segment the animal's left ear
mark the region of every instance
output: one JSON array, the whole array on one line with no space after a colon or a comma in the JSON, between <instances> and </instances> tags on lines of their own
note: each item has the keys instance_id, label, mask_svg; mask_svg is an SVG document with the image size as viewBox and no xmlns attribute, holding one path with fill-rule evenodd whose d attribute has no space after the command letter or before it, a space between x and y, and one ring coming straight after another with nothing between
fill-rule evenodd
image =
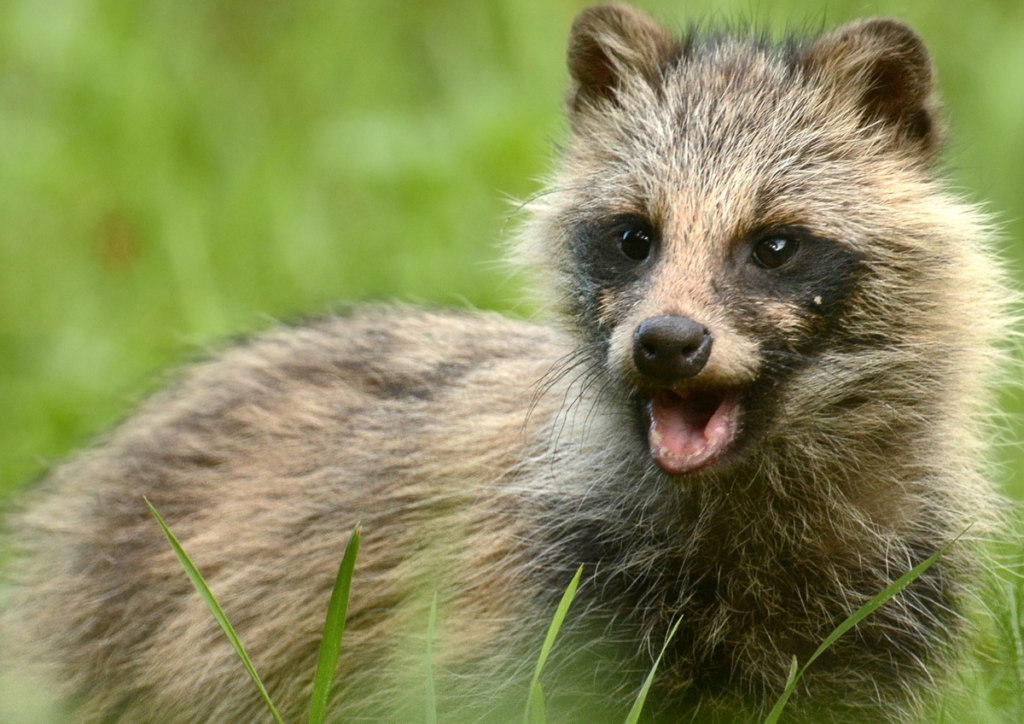
<instances>
[{"instance_id":1,"label":"animal's left ear","mask_svg":"<svg viewBox=\"0 0 1024 724\"><path fill-rule=\"evenodd\" d=\"M618 104L622 86L627 77L639 77L654 87L658 84L664 67L679 54L680 49L675 39L644 13L626 5L611 3L584 9L576 18L570 32L567 57L568 66L573 82L567 101L567 114L571 125L578 131L583 118L600 112L609 104Z\"/></svg>"},{"instance_id":2,"label":"animal's left ear","mask_svg":"<svg viewBox=\"0 0 1024 724\"><path fill-rule=\"evenodd\" d=\"M893 139L900 148L931 158L942 140L938 116L938 103L933 91L931 59L923 41L911 28L898 20L879 18L850 23L814 42L803 57L806 70L834 80L839 88L858 94L865 124L881 124L893 134Z\"/></svg>"}]
</instances>

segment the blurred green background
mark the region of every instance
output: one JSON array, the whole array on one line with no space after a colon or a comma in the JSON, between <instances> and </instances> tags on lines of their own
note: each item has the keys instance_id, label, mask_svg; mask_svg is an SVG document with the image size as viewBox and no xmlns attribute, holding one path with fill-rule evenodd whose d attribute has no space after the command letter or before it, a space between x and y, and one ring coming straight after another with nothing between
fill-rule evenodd
<instances>
[{"instance_id":1,"label":"blurred green background","mask_svg":"<svg viewBox=\"0 0 1024 724\"><path fill-rule=\"evenodd\" d=\"M190 359L214 342L286 319L325 313L340 300L393 299L500 309L525 315L522 281L499 265L501 243L516 222L510 201L533 193L566 129L560 117L565 39L572 17L585 3L572 0L14 0L0 1L0 501L122 416L135 400L167 379L160 371ZM1020 281L1024 261L1024 2L993 0L960 6L933 2L788 2L642 2L671 26L695 20L749 20L780 32L789 25L813 30L871 14L896 15L918 28L933 50L953 132L946 159L963 193L986 204L1001 222L1004 252ZM1017 417L1000 433L1009 494L1024 499L1023 398L1007 390L1004 403Z\"/></svg>"}]
</instances>

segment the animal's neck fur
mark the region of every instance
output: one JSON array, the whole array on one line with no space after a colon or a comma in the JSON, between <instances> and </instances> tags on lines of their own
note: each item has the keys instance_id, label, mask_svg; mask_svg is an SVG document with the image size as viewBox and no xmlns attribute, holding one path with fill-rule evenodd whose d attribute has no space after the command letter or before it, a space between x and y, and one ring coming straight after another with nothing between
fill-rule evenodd
<instances>
[{"instance_id":1,"label":"animal's neck fur","mask_svg":"<svg viewBox=\"0 0 1024 724\"><path fill-rule=\"evenodd\" d=\"M548 595L554 599L578 565L584 565L584 584L579 595L586 605L590 632L602 616L618 630L634 630L631 654L647 657L656 654L676 618L683 620L662 667L673 670L672 689L684 690L696 684L694 697L731 695L759 706L784 686L791 656L803 662L838 624L886 586L936 550L936 530L946 530L950 540L960 531L940 513L944 504L925 495L907 495L923 481L910 479L916 465L845 465L843 460L817 461L805 457L815 449L807 440L786 450L784 441L761 441L765 448L751 451L745 463L721 473L684 481L662 473L650 461L624 391L598 375L577 394L560 392L561 407L546 430L545 451L531 460L529 488L540 519L536 544L552 585ZM920 676L928 676L922 629L941 641L959 626L953 608L961 589L948 581L947 571L963 564L954 551L854 635L887 640L888 660L867 662L863 644L856 648L839 643L815 667L819 687L848 676L859 667L918 667ZM893 508L879 502L890 486L898 487L904 502L917 508L910 519L875 515ZM879 691L883 702L897 692Z\"/></svg>"}]
</instances>

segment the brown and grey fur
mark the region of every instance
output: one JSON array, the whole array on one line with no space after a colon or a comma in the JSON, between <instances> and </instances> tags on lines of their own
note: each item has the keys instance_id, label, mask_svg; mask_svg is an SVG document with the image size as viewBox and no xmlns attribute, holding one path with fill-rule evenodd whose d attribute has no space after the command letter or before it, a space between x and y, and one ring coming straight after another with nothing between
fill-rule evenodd
<instances>
[{"instance_id":1,"label":"brown and grey fur","mask_svg":"<svg viewBox=\"0 0 1024 724\"><path fill-rule=\"evenodd\" d=\"M338 716L388 689L425 626L425 600L440 590L439 667L495 685L528 666L559 595L578 564L586 565L572 645L595 653L601 690L622 705L677 618L683 621L659 671L656 707L692 714L763 711L784 686L791 658L803 660L846 615L973 523L969 539L987 534L999 507L985 476L984 436L1002 317L1003 279L989 250L984 217L949 191L936 170L939 130L928 55L917 35L895 20L856 22L817 39L771 44L749 33L671 37L642 14L621 6L601 6L579 15L570 38L569 138L549 189L532 201L516 258L535 268L553 321L545 327L479 314L376 308L298 328L275 330L196 366L95 447L57 469L11 520L12 539L23 554L2 628L3 658L44 676L80 722L247 722L259 719L262 703L144 507L144 494L161 511L218 596L286 717L297 720L307 699L327 597L350 530L360 520L364 535L339 673ZM809 672L791 706L843 722L859 708L874 718L910 719L916 697L946 671L962 634L961 608L978 570L976 547L961 541L916 583L845 636ZM695 318L715 335L711 356L697 381L741 389L740 433L722 463L685 476L670 476L653 463L637 402L646 384L632 362L633 332L644 318L668 314ZM774 229L798 230L807 261L783 280L750 266L750 246ZM643 218L657 234L657 252L641 266L615 256L613 219Z\"/></svg>"}]
</instances>

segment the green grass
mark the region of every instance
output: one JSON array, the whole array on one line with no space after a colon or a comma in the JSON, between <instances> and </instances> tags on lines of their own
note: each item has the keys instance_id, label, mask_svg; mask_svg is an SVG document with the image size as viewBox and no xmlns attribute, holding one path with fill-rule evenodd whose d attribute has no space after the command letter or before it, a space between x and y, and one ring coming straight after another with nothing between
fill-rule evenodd
<instances>
[{"instance_id":1,"label":"green grass","mask_svg":"<svg viewBox=\"0 0 1024 724\"><path fill-rule=\"evenodd\" d=\"M345 550L328 607L314 680L308 724L323 724L327 715L327 706L341 647L348 603L361 534L357 525ZM900 577L846 618L820 645L801 667L794 655L786 686L763 724L776 724L782 715L789 699L806 670L837 640L903 590L932 566L964 534L961 534ZM284 723L234 629L201 574L153 505L146 499L147 505L166 537L186 574L227 637L264 701L276 724ZM583 571L582 564L568 585L549 625L528 691L521 724L546 724L547 720L543 691L540 682L545 665L577 591ZM432 650L437 611L436 593L430 607L426 648L427 684L425 695L425 724L437 724L437 711L432 664ZM625 724L638 724L659 665L681 622L676 619L625 720ZM1018 651L1022 645L1018 629L1015 641Z\"/></svg>"},{"instance_id":2,"label":"green grass","mask_svg":"<svg viewBox=\"0 0 1024 724\"><path fill-rule=\"evenodd\" d=\"M528 692L528 697L523 717L523 724L541 724L545 721L543 693L540 684L540 678L545 664L553 646L556 638L577 590L583 571L582 564L570 582L556 610L543 644Z\"/></svg>"},{"instance_id":3,"label":"green grass","mask_svg":"<svg viewBox=\"0 0 1024 724\"><path fill-rule=\"evenodd\" d=\"M340 564L328 606L313 683L308 724L323 724L327 714L327 708L342 643L351 585L360 543L361 531L357 525L348 543ZM227 637L264 701L276 724L284 723L229 620L206 583L201 574L153 505L146 499L146 503L166 537L186 574ZM432 606L431 615L432 630L435 610ZM197 667L203 663L197 660Z\"/></svg>"},{"instance_id":4,"label":"green grass","mask_svg":"<svg viewBox=\"0 0 1024 724\"><path fill-rule=\"evenodd\" d=\"M188 577L228 639L267 706L277 724L283 724L282 718L273 704L267 691L229 620L205 582L204 578L191 561L187 554L151 503L146 499L147 505L167 538L175 554ZM332 648L328 641L328 636L325 631L321 651L321 660L325 649ZM354 554L349 567L348 583L351 583L351 572L354 566ZM343 606L347 606L348 588L345 586ZM340 572L338 579L339 586L344 581ZM329 630L332 616L328 616L328 624L325 628ZM358 531L353 536L353 541L358 541ZM340 634L337 641L340 649ZM342 568L345 562L350 557L346 556ZM341 620L343 628L344 616ZM314 702L319 697L314 696ZM336 584L335 591L339 590Z\"/></svg>"},{"instance_id":5,"label":"green grass","mask_svg":"<svg viewBox=\"0 0 1024 724\"><path fill-rule=\"evenodd\" d=\"M516 221L508 200L533 194L565 129L558 113L565 79L564 46L569 23L583 3L566 0L351 0L268 0L258 3L235 0L4 0L0 13L0 501L128 412L134 401L166 380L160 371L185 362L225 337L267 327L273 319L323 314L340 301L395 299L530 313L521 296L524 282L499 266L500 247ZM772 2L640 2L667 21L748 18L781 31L788 23L814 28L873 13L903 17L924 35L934 55L952 129L947 157L953 178L966 195L985 203L1002 223L1004 254L1024 288L1024 2L993 0L960 6L917 0L903 2L788 0ZM994 615L976 617L983 633L978 656L963 674L969 692L950 698L946 720L991 723L1024 719L1020 629L1022 584L1008 572L986 594ZM1009 418L1002 433L1000 486L1013 500L1024 500L1024 395L1009 388L1001 396ZM1017 540L1002 545L1003 560L1018 564L1024 557Z\"/></svg>"},{"instance_id":6,"label":"green grass","mask_svg":"<svg viewBox=\"0 0 1024 724\"><path fill-rule=\"evenodd\" d=\"M899 593L931 567L966 531L965 531L927 558L902 575L845 619L819 646L805 662L801 665L796 656L793 657L789 676L784 690L763 724L777 724L788 701L804 673L830 646L864 619Z\"/></svg>"}]
</instances>

